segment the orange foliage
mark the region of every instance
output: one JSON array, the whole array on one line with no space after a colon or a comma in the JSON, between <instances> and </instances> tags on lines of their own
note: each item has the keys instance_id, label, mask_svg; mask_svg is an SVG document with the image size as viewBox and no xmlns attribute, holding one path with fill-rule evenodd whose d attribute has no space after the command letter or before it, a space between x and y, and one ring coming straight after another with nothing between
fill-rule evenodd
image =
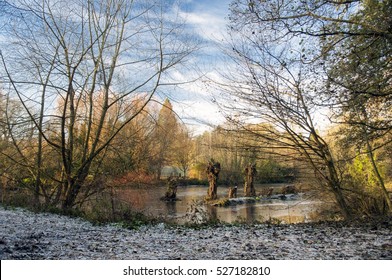
<instances>
[{"instance_id":1,"label":"orange foliage","mask_svg":"<svg viewBox=\"0 0 392 280\"><path fill-rule=\"evenodd\" d=\"M156 183L156 180L155 180L153 175L150 175L143 172L136 172L132 171L134 172L128 172L124 174L123 175L112 179L110 184L116 187L130 187L141 186L152 185Z\"/></svg>"}]
</instances>

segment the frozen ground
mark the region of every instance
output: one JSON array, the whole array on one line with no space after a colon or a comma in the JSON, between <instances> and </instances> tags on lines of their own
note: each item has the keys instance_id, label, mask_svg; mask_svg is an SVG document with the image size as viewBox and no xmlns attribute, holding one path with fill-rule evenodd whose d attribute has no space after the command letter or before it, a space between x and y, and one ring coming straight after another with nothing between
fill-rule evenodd
<instances>
[{"instance_id":1,"label":"frozen ground","mask_svg":"<svg viewBox=\"0 0 392 280\"><path fill-rule=\"evenodd\" d=\"M296 259L392 259L392 220L375 223L358 224L328 223L270 226L265 224L250 226L223 226L197 229L167 226L163 224L143 227L137 230L129 230L114 226L94 226L83 220L45 213L35 214L21 209L7 210L0 206L0 259L162 259Z\"/></svg>"}]
</instances>

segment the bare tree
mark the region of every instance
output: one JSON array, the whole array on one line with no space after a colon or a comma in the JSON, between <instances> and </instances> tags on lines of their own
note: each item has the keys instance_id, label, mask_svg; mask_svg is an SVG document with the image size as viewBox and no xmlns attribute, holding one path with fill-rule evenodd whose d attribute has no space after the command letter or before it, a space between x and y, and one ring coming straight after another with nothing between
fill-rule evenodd
<instances>
[{"instance_id":1,"label":"bare tree","mask_svg":"<svg viewBox=\"0 0 392 280\"><path fill-rule=\"evenodd\" d=\"M307 162L312 168L321 185L332 193L344 217L351 218L351 211L342 190L340 175L336 167L336 161L326 141L318 130L316 112L322 109L315 101L319 96L308 84L312 77L312 72L302 65L303 55L298 48L298 42L284 36L285 31L281 29L274 32L264 29L263 21L256 16L248 17L236 14L235 8L232 12L232 24L230 25L231 43L229 55L234 65L234 69L230 69L229 73L223 74L225 81L221 83L219 87L224 94L223 98L222 107L227 113L228 119L236 123L260 140L260 145L269 142L269 149L273 149L277 152L291 150L292 156ZM259 131L252 131L247 129L249 121L272 124L272 129L267 126L260 127ZM251 11L256 8L256 2L254 6L250 5L247 9Z\"/></svg>"},{"instance_id":2,"label":"bare tree","mask_svg":"<svg viewBox=\"0 0 392 280\"><path fill-rule=\"evenodd\" d=\"M260 36L271 42L281 42L281 46L274 44L277 50L269 53L281 58L283 64L295 62L307 69L305 89L315 92L313 103L318 104L318 108L328 108L332 113L331 121L346 124L346 132L350 128L358 136L352 139L352 145L362 146L363 153L367 154L373 164L372 168L378 180L378 185L390 212L392 208L392 203L387 191L376 160L376 150L388 144L392 129L392 124L391 57L392 32L390 27L392 7L391 1L364 1L360 0L344 1L331 1L327 0L311 1L272 0L268 1L238 0L232 2L231 9L232 30L245 30L247 40L256 42ZM288 47L286 51L278 55L278 53Z\"/></svg>"},{"instance_id":3,"label":"bare tree","mask_svg":"<svg viewBox=\"0 0 392 280\"><path fill-rule=\"evenodd\" d=\"M195 154L194 153L194 143L189 131L185 125L181 125L177 134L173 153L174 153L173 158L174 163L178 165L180 169L183 173L184 177L186 177L189 169L194 159Z\"/></svg>"},{"instance_id":4,"label":"bare tree","mask_svg":"<svg viewBox=\"0 0 392 280\"><path fill-rule=\"evenodd\" d=\"M55 187L63 209L69 209L74 206L81 191L85 185L93 164L107 149L120 132L142 112L160 87L167 83L170 72L176 70L196 48L188 39L181 36L181 26L163 4L158 1L129 1L123 0L103 1L60 1L56 2L15 0L6 2L9 13L5 14L11 25L5 31L9 36L9 41L1 47L1 55L3 70L7 78L6 83L12 86L12 92L23 106L27 116L33 122L38 141L35 170L36 188L43 190L41 169L45 161L42 150L47 146L56 151L61 163L61 168L52 178L51 188Z\"/></svg>"}]
</instances>

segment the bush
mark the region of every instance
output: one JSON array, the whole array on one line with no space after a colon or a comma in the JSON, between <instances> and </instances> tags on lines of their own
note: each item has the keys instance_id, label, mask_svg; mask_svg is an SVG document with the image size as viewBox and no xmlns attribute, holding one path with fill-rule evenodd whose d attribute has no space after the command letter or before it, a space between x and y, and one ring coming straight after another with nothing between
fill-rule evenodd
<instances>
[{"instance_id":1,"label":"bush","mask_svg":"<svg viewBox=\"0 0 392 280\"><path fill-rule=\"evenodd\" d=\"M150 224L155 224L161 220L157 218L150 217L142 213L134 211L129 203L120 200L107 190L94 196L82 209L83 213L82 217L96 225L100 225L104 224L113 223L125 228L132 229L136 229L143 225Z\"/></svg>"},{"instance_id":2,"label":"bush","mask_svg":"<svg viewBox=\"0 0 392 280\"><path fill-rule=\"evenodd\" d=\"M387 208L385 200L381 193L380 188L378 185L378 181L373 171L370 160L366 155L358 155L351 163L346 166L347 170L347 174L344 179L343 182L344 189L348 191L347 197L354 213L358 216L367 215L365 216L384 215L387 213Z\"/></svg>"},{"instance_id":3,"label":"bush","mask_svg":"<svg viewBox=\"0 0 392 280\"><path fill-rule=\"evenodd\" d=\"M115 187L142 187L146 186L155 185L158 183L154 177L155 176L151 175L141 172L128 172L122 175L111 179L110 185L111 185Z\"/></svg>"}]
</instances>

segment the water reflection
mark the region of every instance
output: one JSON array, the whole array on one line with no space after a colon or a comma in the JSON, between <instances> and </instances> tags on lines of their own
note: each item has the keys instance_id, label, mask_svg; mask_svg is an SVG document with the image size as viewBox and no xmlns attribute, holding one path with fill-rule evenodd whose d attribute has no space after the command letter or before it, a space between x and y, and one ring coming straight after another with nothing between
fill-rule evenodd
<instances>
[{"instance_id":1,"label":"water reflection","mask_svg":"<svg viewBox=\"0 0 392 280\"><path fill-rule=\"evenodd\" d=\"M251 223L253 221L257 220L256 217L256 209L253 204L248 205L245 209L246 211L246 215L245 216L246 222Z\"/></svg>"},{"instance_id":2,"label":"water reflection","mask_svg":"<svg viewBox=\"0 0 392 280\"><path fill-rule=\"evenodd\" d=\"M218 208L213 206L211 206L206 209L208 209L208 213L211 220L217 220L219 219L218 214Z\"/></svg>"},{"instance_id":3,"label":"water reflection","mask_svg":"<svg viewBox=\"0 0 392 280\"><path fill-rule=\"evenodd\" d=\"M166 207L166 211L169 216L176 216L177 214L177 202L175 201L170 201L172 202L167 202L165 203Z\"/></svg>"},{"instance_id":4,"label":"water reflection","mask_svg":"<svg viewBox=\"0 0 392 280\"><path fill-rule=\"evenodd\" d=\"M308 222L321 219L317 215L317 210L322 203L319 201L308 201L303 199L293 200L286 200L286 201L274 199L275 200L265 200L249 204L240 204L227 207L206 207L211 219L218 219L224 222L232 223L238 221L250 223L256 221L265 221L274 219L288 223ZM123 201L127 201L133 209L154 216L163 216L170 219L172 218L177 219L185 216L190 204L203 200L207 192L207 188L199 186L193 186L189 187L182 187L178 188L177 195L179 201L173 202L167 202L159 200L165 194L165 188L145 189L123 189L117 191L118 197ZM222 187L218 189L218 196L222 198L227 196L227 188ZM273 185L273 187L280 187L280 185Z\"/></svg>"}]
</instances>

